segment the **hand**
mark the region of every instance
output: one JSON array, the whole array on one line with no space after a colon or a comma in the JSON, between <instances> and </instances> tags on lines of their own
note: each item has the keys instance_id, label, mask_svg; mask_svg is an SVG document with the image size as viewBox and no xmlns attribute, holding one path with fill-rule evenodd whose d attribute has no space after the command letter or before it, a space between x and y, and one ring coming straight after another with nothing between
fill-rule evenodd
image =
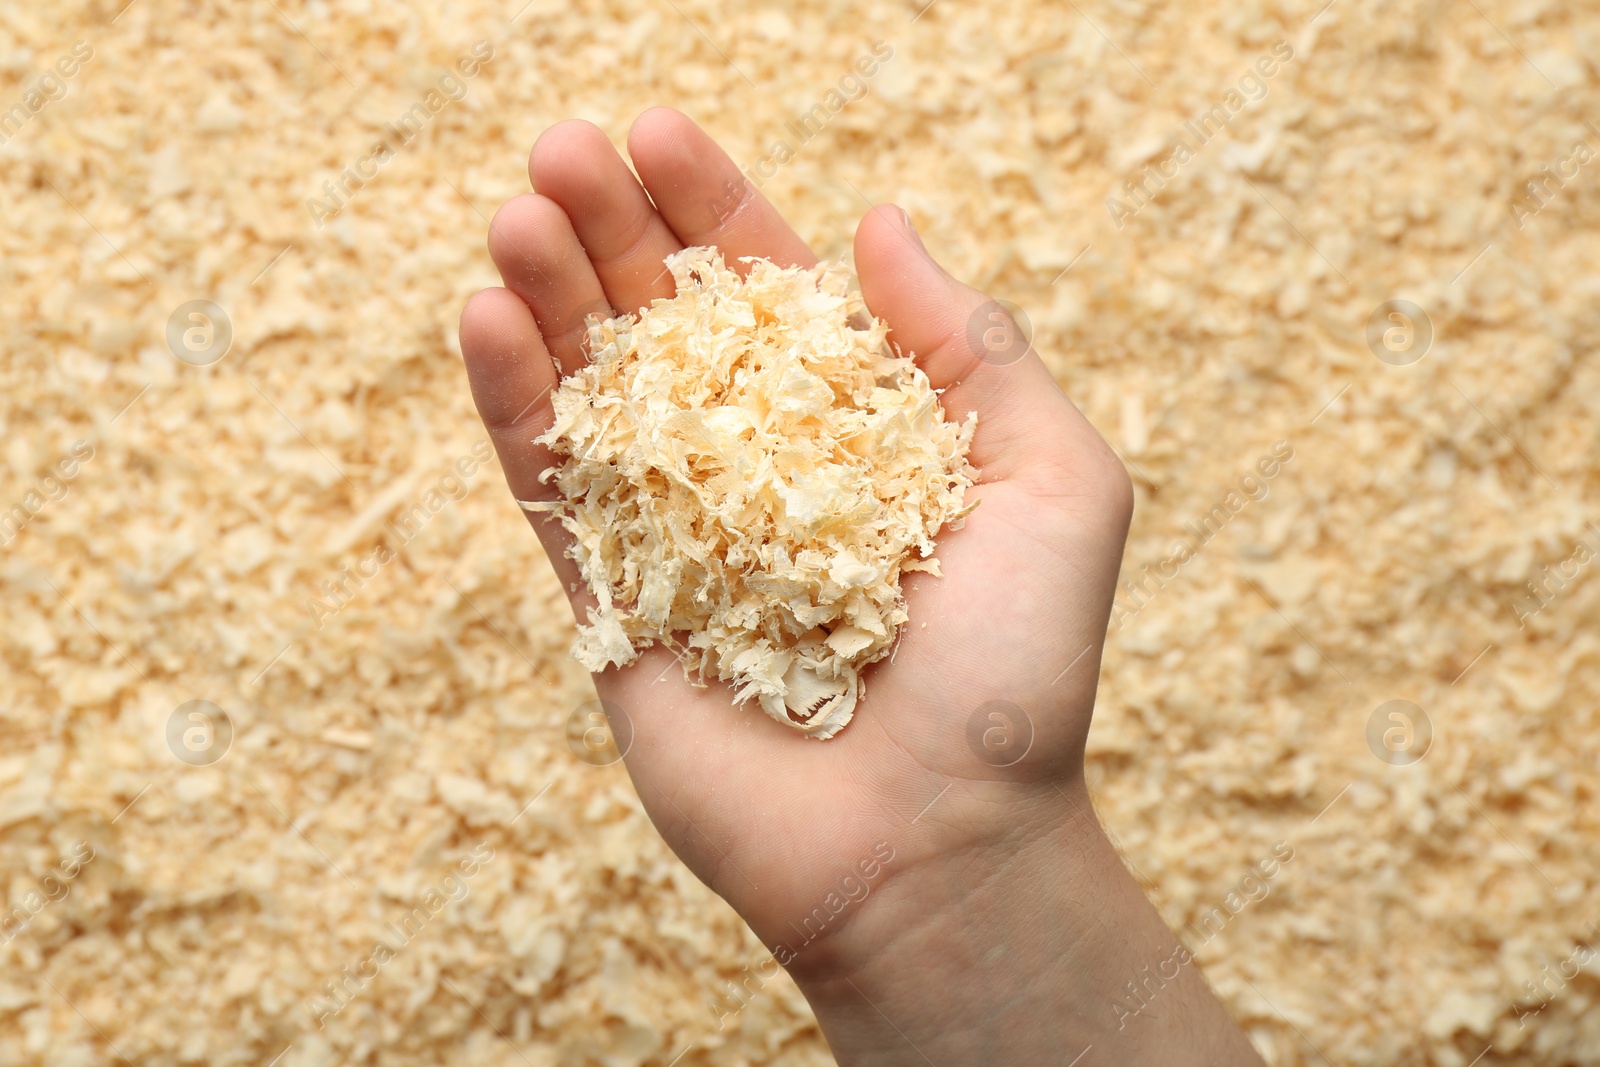
<instances>
[{"instance_id":1,"label":"hand","mask_svg":"<svg viewBox=\"0 0 1600 1067\"><path fill-rule=\"evenodd\" d=\"M737 910L807 992L840 1061L894 1062L930 1045L1024 1062L1025 1049L1086 1042L1119 1017L1108 1007L1122 981L1175 945L1105 843L1091 814L1081 771L1104 637L1132 504L1131 484L1113 452L1066 397L999 307L937 266L900 208L879 205L866 213L855 234L855 260L868 310L890 323L890 341L918 358L952 419L980 416L970 458L982 471L967 525L938 539L944 577L911 573L904 583L911 618L892 657L865 670L866 694L849 727L822 743L769 719L754 703L735 708L726 685L690 686L669 650L657 645L632 665L595 676L599 697L625 711L634 733L625 762L647 812L678 856ZM559 377L582 365L583 318L591 311L634 311L674 292L661 260L686 245L716 244L731 266L744 255L809 267L817 258L710 138L683 115L661 107L644 113L628 135L636 179L600 129L572 120L541 136L528 165L535 192L509 200L492 222L488 246L507 288L476 293L462 315L461 342L472 391L516 499L550 499L538 476L557 459L532 441L551 423L550 394ZM1079 959L1071 983L1102 968L1110 977L1092 1007L1061 1002L1035 1025L1054 1032L1049 1045L988 1044L984 1032L1002 1017L956 1019L995 990L1032 978L1026 954L1061 939ZM1079 901L1000 965L1011 977L982 976L987 964L949 965L986 956L1017 917L1067 889L1093 884L1105 900ZM578 582L564 530L549 515L528 515L564 584ZM1225 1039L1230 1027L1189 967L1167 1003L1194 1006ZM1109 940L1097 928L1120 900L1129 917ZM1015 894L994 894L1002 871L1022 880ZM1093 1010L1097 1022L1073 1030L1066 1015ZM580 620L591 600L580 587L571 598ZM1141 1042L1166 1028L1151 1018Z\"/></svg>"}]
</instances>

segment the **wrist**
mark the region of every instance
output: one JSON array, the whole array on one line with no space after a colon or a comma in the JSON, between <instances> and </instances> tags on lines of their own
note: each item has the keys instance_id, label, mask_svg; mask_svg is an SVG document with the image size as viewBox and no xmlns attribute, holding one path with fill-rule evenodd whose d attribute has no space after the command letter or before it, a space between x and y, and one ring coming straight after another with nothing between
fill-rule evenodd
<instances>
[{"instance_id":1,"label":"wrist","mask_svg":"<svg viewBox=\"0 0 1600 1067\"><path fill-rule=\"evenodd\" d=\"M990 926L1007 917L1006 901L995 884L1013 880L1030 884L1048 877L1069 878L1075 856L1085 863L1103 837L1085 792L1078 800L1069 786L1042 783L1027 788L1026 799L987 802L984 824L973 828L968 805L943 801L961 814L942 809L877 842L874 851L883 862L867 896L853 905L847 921L824 937L810 940L807 927L774 948L774 954L802 989L849 988L844 979L870 978L878 970L894 973L904 959L921 957L932 944L948 949L950 937L971 939L1001 933Z\"/></svg>"},{"instance_id":2,"label":"wrist","mask_svg":"<svg viewBox=\"0 0 1600 1067\"><path fill-rule=\"evenodd\" d=\"M1071 1063L1082 1053L1081 1067L1099 1063L1260 1063L1190 962L1143 994L1163 1001L1157 1011L1141 1012L1126 989L1182 949L1127 872L1093 816L1082 778L1037 792L1003 835L896 870L864 903L847 930L790 961L789 970L811 1004L840 1064L1009 1063Z\"/></svg>"}]
</instances>

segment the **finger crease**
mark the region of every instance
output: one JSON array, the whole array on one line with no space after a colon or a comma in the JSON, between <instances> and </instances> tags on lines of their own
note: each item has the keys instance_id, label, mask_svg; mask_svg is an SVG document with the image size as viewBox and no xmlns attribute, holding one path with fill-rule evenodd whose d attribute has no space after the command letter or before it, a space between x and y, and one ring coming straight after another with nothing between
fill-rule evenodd
<instances>
[{"instance_id":1,"label":"finger crease","mask_svg":"<svg viewBox=\"0 0 1600 1067\"><path fill-rule=\"evenodd\" d=\"M636 256L639 251L652 236L652 222L655 216L646 210L634 228L636 231L619 252L612 254L602 254L597 257L591 252L591 259L596 267L625 264Z\"/></svg>"}]
</instances>

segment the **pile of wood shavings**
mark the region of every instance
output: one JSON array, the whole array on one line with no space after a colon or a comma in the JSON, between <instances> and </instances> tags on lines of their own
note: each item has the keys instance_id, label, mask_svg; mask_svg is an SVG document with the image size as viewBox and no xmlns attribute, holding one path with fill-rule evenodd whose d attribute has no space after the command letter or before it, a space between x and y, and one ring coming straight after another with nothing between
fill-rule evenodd
<instances>
[{"instance_id":1,"label":"pile of wood shavings","mask_svg":"<svg viewBox=\"0 0 1600 1067\"><path fill-rule=\"evenodd\" d=\"M881 319L859 328L865 308L843 265L787 269L754 257L743 279L710 247L691 247L667 258L678 292L637 314L589 323L590 364L562 382L554 396L555 422L539 440L567 459L544 474L561 493L556 501L522 502L529 511L556 511L574 540L570 550L596 600L574 646L574 656L591 672L634 662L641 649L686 631L685 676L732 681L739 703L754 697L771 717L822 740L848 724L863 690L862 668L886 655L907 615L899 575L913 569L939 574L933 540L942 527L959 528L970 508L963 500L977 473L966 459L977 416L949 423L924 372L890 346Z\"/></svg>"}]
</instances>

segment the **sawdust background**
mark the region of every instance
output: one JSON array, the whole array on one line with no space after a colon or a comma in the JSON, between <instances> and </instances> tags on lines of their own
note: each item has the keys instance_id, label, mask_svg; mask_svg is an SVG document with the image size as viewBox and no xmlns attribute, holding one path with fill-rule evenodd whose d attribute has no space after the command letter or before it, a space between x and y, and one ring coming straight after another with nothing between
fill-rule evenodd
<instances>
[{"instance_id":1,"label":"sawdust background","mask_svg":"<svg viewBox=\"0 0 1600 1067\"><path fill-rule=\"evenodd\" d=\"M78 39L94 56L0 151L4 507L22 501L78 439L95 454L3 551L0 888L15 906L78 840L96 850L69 892L0 949L0 1063L169 1064L667 1064L737 1064L829 1062L824 1043L788 979L773 979L720 1032L706 1002L763 954L732 913L676 863L643 816L620 767L589 768L567 749L565 721L593 691L565 654L571 623L549 568L489 464L318 630L307 607L482 440L460 371L454 323L464 297L495 279L483 246L488 215L525 186L525 150L551 121L584 116L620 140L640 109L672 102L753 163L879 39L895 56L765 190L822 254L843 254L866 199L903 203L952 270L1021 305L1060 381L1130 461L1140 497L1125 573L1156 563L1280 439L1295 456L1253 503L1111 635L1089 761L1098 805L1129 861L1175 927L1208 912L1279 839L1296 855L1200 955L1209 977L1273 1064L1574 1064L1600 1061L1597 971L1531 993L1600 919L1595 812L1598 582L1587 567L1522 628L1513 605L1530 576L1572 554L1597 500L1597 162L1517 228L1511 196L1596 135L1597 5L1475 0L1155 5L1135 2L906 4L504 3L115 3L11 5L0 15L0 104L9 108ZM1281 38L1296 50L1267 91L1120 229L1104 204L1194 114L1215 104ZM306 1004L465 853L487 841L495 858L324 1030ZM479 39L494 59L323 228L306 206ZM209 768L179 764L162 739L171 710L192 698L216 701L236 729L230 751ZM168 315L196 297L223 305L235 331L227 357L206 368L178 363L163 341ZM1424 359L1403 368L1375 360L1362 331L1375 306L1394 297L1425 307L1436 335ZM1399 697L1425 708L1435 737L1420 763L1388 767L1365 741L1372 709Z\"/></svg>"}]
</instances>

